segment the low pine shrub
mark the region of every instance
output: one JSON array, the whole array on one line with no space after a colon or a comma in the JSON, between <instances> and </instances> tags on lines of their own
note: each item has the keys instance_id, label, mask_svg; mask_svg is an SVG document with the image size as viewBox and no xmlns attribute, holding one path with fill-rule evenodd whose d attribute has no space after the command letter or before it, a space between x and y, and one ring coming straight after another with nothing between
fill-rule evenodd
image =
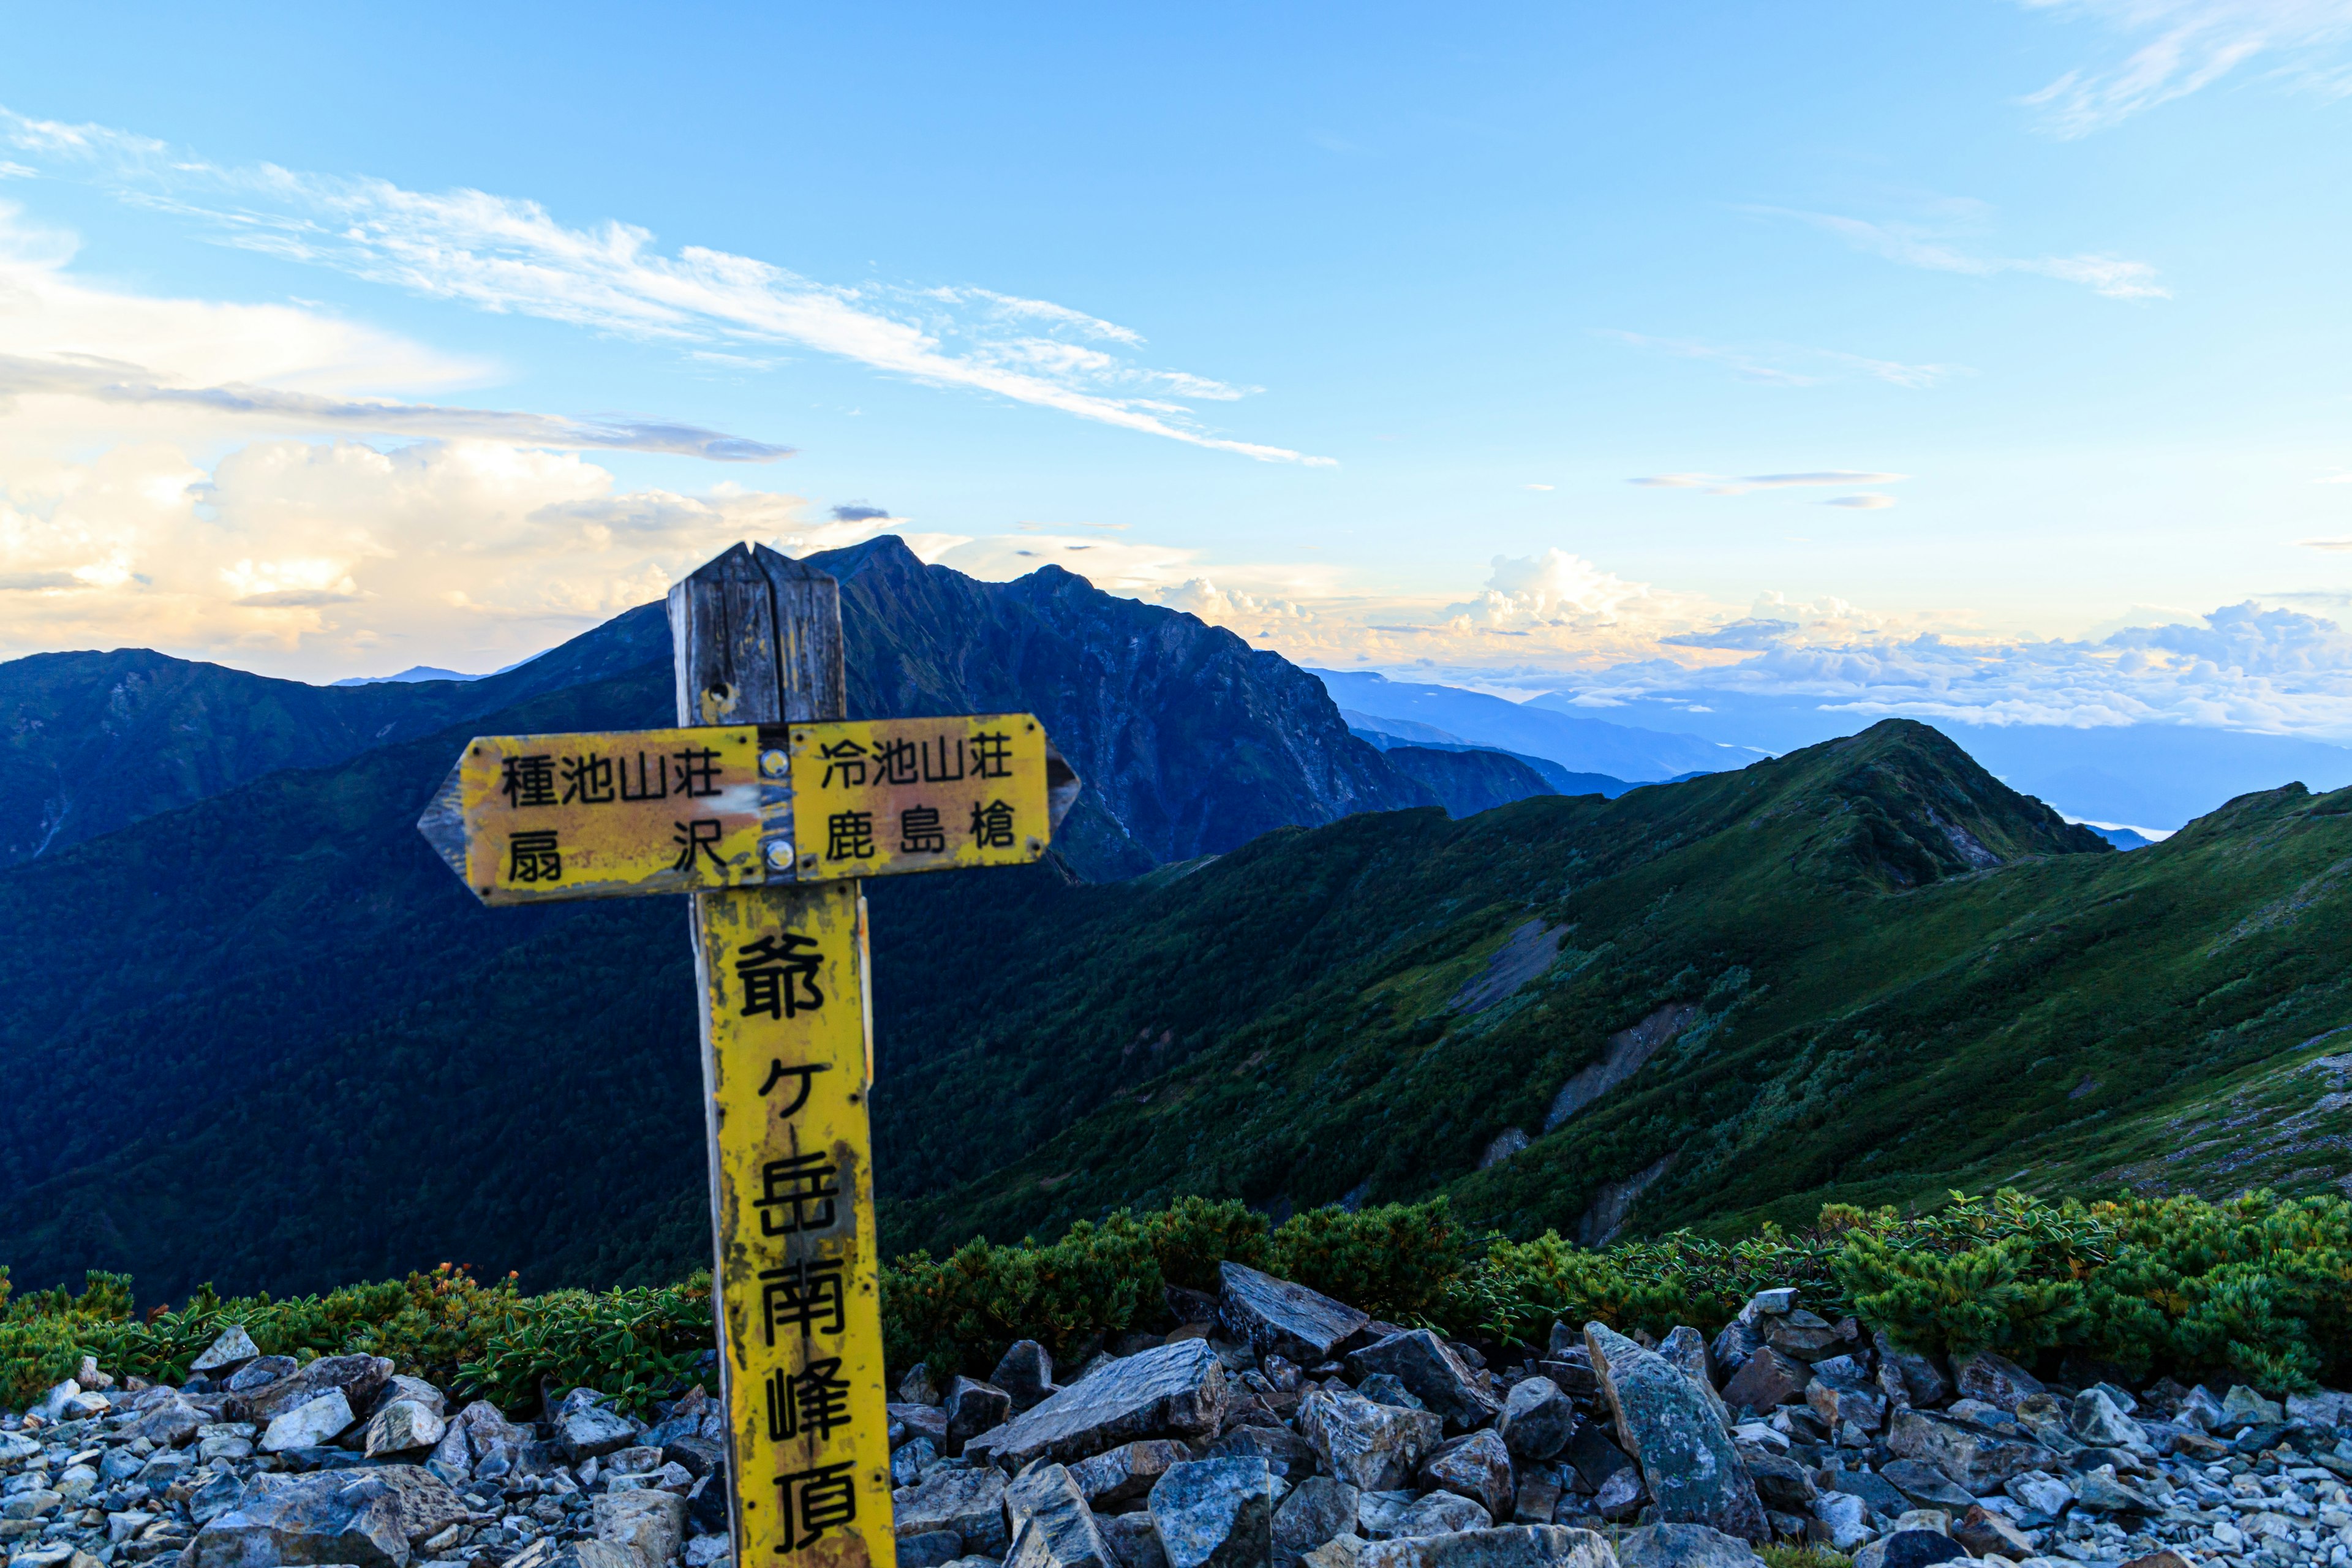
<instances>
[{"instance_id":1,"label":"low pine shrub","mask_svg":"<svg viewBox=\"0 0 2352 1568\"><path fill-rule=\"evenodd\" d=\"M1908 1348L1956 1354L1987 1348L2026 1361L2044 1352L2076 1349L2138 1373L2228 1378L2278 1394L2352 1378L2352 1202L2252 1194L2217 1204L2192 1197L2053 1203L2006 1190L1912 1216L1830 1205L1812 1226L1722 1243L1679 1233L1590 1251L1549 1235L1524 1243L1467 1233L1442 1200L1352 1213L1318 1209L1276 1226L1236 1202L1192 1198L1147 1215L1119 1210L1047 1243L969 1244L942 1259L911 1253L882 1267L881 1296L887 1361L985 1375L1012 1340L1037 1339L1066 1366L1121 1332L1165 1326L1164 1286L1214 1289L1221 1262L1238 1261L1310 1286L1386 1320L1509 1346L1542 1345L1554 1321L1663 1331L1685 1322L1711 1333L1759 1289L1792 1285L1822 1313L1850 1313ZM109 1373L176 1381L226 1325L242 1322L263 1352L298 1358L363 1351L511 1410L532 1409L544 1391L587 1384L639 1408L691 1383L713 1341L708 1275L667 1289L520 1294L511 1277L487 1286L446 1265L429 1273L280 1301L263 1296L222 1300L205 1288L181 1306L135 1313L129 1279L93 1271L79 1296L61 1289L11 1298L0 1268L0 1405L22 1406L93 1354Z\"/></svg>"}]
</instances>

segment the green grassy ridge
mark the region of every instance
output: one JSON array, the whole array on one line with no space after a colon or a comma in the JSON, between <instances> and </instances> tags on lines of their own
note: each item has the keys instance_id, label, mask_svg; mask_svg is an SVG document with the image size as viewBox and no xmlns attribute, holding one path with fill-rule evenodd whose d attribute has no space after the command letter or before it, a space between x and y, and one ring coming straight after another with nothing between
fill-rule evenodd
<instances>
[{"instance_id":1,"label":"green grassy ridge","mask_svg":"<svg viewBox=\"0 0 2352 1568\"><path fill-rule=\"evenodd\" d=\"M1169 1328L1164 1286L1215 1289L1225 1261L1266 1269L1399 1323L1432 1326L1504 1353L1546 1344L1551 1323L1603 1321L1626 1331L1718 1327L1759 1289L1794 1285L1815 1310L1852 1314L1907 1347L1946 1355L1989 1349L2048 1368L2072 1355L2099 1363L2093 1375L2241 1380L2273 1393L2304 1389L2352 1373L2352 1205L2340 1198L2142 1199L2087 1205L2002 1192L1987 1198L1960 1195L1922 1216L1829 1205L1801 1232L1770 1226L1731 1242L1683 1233L1594 1250L1567 1246L1555 1233L1517 1243L1465 1227L1444 1200L1355 1212L1326 1207L1276 1225L1234 1201L1183 1200L1160 1212L1118 1211L1047 1243L971 1243L939 1259L917 1252L884 1265L879 1302L888 1368L901 1373L917 1360L983 1376L1012 1340L1037 1339L1066 1366L1084 1364L1113 1334ZM109 1372L176 1381L227 1322L242 1322L265 1353L378 1353L459 1393L526 1413L546 1393L586 1384L639 1407L707 1373L712 1330L708 1274L674 1287L522 1295L510 1276L488 1288L446 1264L430 1273L299 1298L220 1300L206 1287L183 1304L138 1315L127 1278L93 1273L81 1295L41 1291L0 1310L0 1404L22 1405L93 1354Z\"/></svg>"},{"instance_id":2,"label":"green grassy ridge","mask_svg":"<svg viewBox=\"0 0 2352 1568\"><path fill-rule=\"evenodd\" d=\"M897 1244L950 1247L965 1237L1045 1234L1115 1206L1197 1194L1302 1208L1351 1195L1376 1202L1448 1193L1468 1217L1520 1237L1571 1229L1603 1184L1676 1156L1633 1211L1636 1228L1737 1234L1769 1217L1790 1223L1828 1201L1915 1204L1953 1186L2014 1179L2047 1192L2108 1190L2180 1099L2352 1020L2352 921L2345 906L2352 792L2314 798L2294 786L2240 799L2159 847L2124 856L1993 780L1932 729L1896 721L1734 773L1601 800L1531 799L1458 824L1406 812L1270 835L1183 878L1069 900L1054 952L1010 970L1004 1008L895 1090L956 1112L884 1152L943 1185L926 1193L887 1179L886 1231ZM1628 1083L1517 1156L1479 1172L1479 1152L1507 1127L1538 1132L1556 1089L1622 1029L1670 1001L1696 1005L1699 1018ZM1531 918L1566 928L1560 962L1507 1003L1464 1019L1444 1005L1508 932ZM2317 1191L2352 1164L2340 1147L2324 1170L2305 1153L2138 1180L2214 1194L2268 1184ZM1955 829L2003 862L1985 869Z\"/></svg>"}]
</instances>

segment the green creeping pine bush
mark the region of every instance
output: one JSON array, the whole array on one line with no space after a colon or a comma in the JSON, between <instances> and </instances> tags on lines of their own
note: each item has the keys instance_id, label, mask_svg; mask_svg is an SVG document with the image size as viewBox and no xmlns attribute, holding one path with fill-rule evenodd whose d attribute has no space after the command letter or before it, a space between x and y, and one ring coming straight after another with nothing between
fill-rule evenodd
<instances>
[{"instance_id":1,"label":"green creeping pine bush","mask_svg":"<svg viewBox=\"0 0 2352 1568\"><path fill-rule=\"evenodd\" d=\"M2053 1203L2006 1190L1914 1216L1829 1205L1811 1227L1722 1243L1681 1233L1586 1251L1550 1235L1526 1243L1469 1235L1442 1200L1351 1213L1327 1207L1274 1226L1236 1202L1188 1198L1161 1212L1117 1211L1049 1243L969 1244L942 1259L914 1253L882 1267L881 1303L888 1363L985 1373L1013 1339L1034 1338L1066 1360L1121 1331L1163 1325L1162 1286L1214 1289L1220 1262L1241 1262L1323 1290L1387 1321L1516 1346L1541 1343L1555 1320L1663 1331L1681 1322L1712 1332L1759 1289L1795 1285L1815 1310L1854 1316L1908 1347L1953 1354L1988 1348L2027 1360L2046 1350L2078 1349L2140 1373L2226 1377L2276 1393L2352 1380L2352 1203L2328 1196L2282 1202L2263 1192L2213 1204L2195 1197ZM243 1322L262 1351L299 1358L362 1351L514 1412L533 1409L542 1390L591 1385L637 1409L682 1389L713 1341L708 1275L668 1288L520 1295L511 1278L487 1286L446 1265L427 1274L280 1301L266 1296L224 1300L203 1289L181 1307L135 1315L128 1279L92 1271L79 1297L61 1289L12 1298L0 1268L0 1406L22 1407L93 1353L109 1373L176 1381L227 1323Z\"/></svg>"},{"instance_id":2,"label":"green creeping pine bush","mask_svg":"<svg viewBox=\"0 0 2352 1568\"><path fill-rule=\"evenodd\" d=\"M59 1289L16 1298L0 1316L0 1406L21 1407L76 1370L86 1353L111 1373L180 1382L193 1361L231 1323L243 1323L263 1353L291 1355L303 1362L333 1353L372 1353L392 1358L401 1370L515 1409L534 1404L542 1380L555 1387L589 1384L637 1408L682 1386L696 1356L712 1344L707 1275L667 1288L521 1296L509 1278L485 1288L461 1268L446 1265L400 1281L343 1287L327 1294L277 1300L266 1295L223 1300L204 1287L182 1307L134 1315L129 1278L91 1271L80 1297Z\"/></svg>"}]
</instances>

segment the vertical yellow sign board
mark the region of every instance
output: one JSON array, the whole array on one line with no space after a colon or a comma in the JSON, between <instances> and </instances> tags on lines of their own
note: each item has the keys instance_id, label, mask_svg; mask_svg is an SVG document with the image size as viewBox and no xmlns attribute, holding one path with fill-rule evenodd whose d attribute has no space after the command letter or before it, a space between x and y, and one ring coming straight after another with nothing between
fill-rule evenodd
<instances>
[{"instance_id":1,"label":"vertical yellow sign board","mask_svg":"<svg viewBox=\"0 0 2352 1568\"><path fill-rule=\"evenodd\" d=\"M702 975L719 1266L715 1304L734 1442L736 1563L749 1568L785 1562L820 1568L888 1568L895 1561L866 1092L871 1079L865 903L856 882L770 890L702 893L696 902Z\"/></svg>"}]
</instances>

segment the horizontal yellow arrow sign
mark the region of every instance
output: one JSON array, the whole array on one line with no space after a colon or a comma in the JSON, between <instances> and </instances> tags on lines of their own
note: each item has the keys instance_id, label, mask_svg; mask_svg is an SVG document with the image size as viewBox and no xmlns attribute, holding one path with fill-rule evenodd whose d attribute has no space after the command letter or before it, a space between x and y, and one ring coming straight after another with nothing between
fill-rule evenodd
<instances>
[{"instance_id":1,"label":"horizontal yellow arrow sign","mask_svg":"<svg viewBox=\"0 0 2352 1568\"><path fill-rule=\"evenodd\" d=\"M492 904L671 893L1025 863L1042 857L1078 784L1032 715L1013 714L478 738L468 743L418 827L479 899Z\"/></svg>"}]
</instances>

